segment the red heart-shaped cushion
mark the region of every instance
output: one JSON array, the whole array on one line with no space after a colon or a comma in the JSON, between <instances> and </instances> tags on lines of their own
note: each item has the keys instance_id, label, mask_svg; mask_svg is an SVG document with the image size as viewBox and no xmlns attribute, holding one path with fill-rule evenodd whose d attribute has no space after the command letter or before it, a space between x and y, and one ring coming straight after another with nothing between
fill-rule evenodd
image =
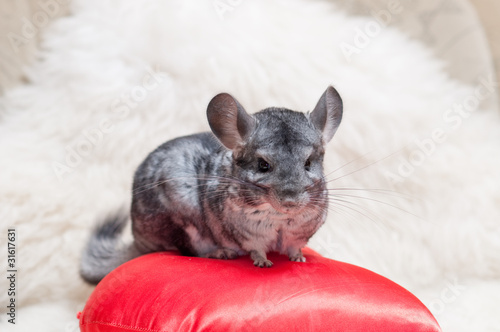
<instances>
[{"instance_id":1,"label":"red heart-shaped cushion","mask_svg":"<svg viewBox=\"0 0 500 332\"><path fill-rule=\"evenodd\" d=\"M286 256L275 254L267 255L274 264L272 268L256 268L247 256L229 261L181 256L175 252L164 252L145 255L124 264L105 277L95 289L79 317L81 331L89 332L148 331L162 332L193 331L395 331L442 331L430 312L414 295L395 283L375 273L359 267L325 258L309 249L304 249L306 263L290 262Z\"/></svg>"}]
</instances>

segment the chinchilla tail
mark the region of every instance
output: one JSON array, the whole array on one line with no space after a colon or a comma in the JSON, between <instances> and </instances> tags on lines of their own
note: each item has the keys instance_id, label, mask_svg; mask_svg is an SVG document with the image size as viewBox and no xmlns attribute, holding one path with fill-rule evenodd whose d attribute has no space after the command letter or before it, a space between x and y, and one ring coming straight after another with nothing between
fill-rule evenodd
<instances>
[{"instance_id":1,"label":"chinchilla tail","mask_svg":"<svg viewBox=\"0 0 500 332\"><path fill-rule=\"evenodd\" d=\"M124 213L118 213L112 216L109 216L95 228L85 248L81 258L80 271L81 277L90 284L96 284L102 280L107 274L120 265L140 255L133 242L127 245L121 241L120 236L128 221L128 215Z\"/></svg>"}]
</instances>

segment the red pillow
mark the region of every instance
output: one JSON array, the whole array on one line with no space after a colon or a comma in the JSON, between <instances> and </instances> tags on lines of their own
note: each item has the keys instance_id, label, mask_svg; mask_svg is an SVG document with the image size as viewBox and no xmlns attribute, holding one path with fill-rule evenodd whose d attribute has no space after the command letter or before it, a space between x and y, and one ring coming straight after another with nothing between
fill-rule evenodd
<instances>
[{"instance_id":1,"label":"red pillow","mask_svg":"<svg viewBox=\"0 0 500 332\"><path fill-rule=\"evenodd\" d=\"M79 315L81 331L89 332L146 331L165 332L188 331L314 331L441 331L440 327L428 309L411 293L384 277L359 267L325 258L307 248L304 252L307 263L290 262L286 256L274 254L268 255L274 266L270 268L256 268L248 257L241 257L235 260L220 260L180 256L174 252L155 253L140 257L120 266L99 283Z\"/></svg>"}]
</instances>

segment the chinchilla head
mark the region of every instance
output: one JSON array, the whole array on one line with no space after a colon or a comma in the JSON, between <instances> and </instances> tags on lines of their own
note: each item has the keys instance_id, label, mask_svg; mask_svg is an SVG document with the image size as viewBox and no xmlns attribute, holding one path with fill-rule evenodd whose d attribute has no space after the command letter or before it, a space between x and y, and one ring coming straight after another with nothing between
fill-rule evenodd
<instances>
[{"instance_id":1,"label":"chinchilla head","mask_svg":"<svg viewBox=\"0 0 500 332\"><path fill-rule=\"evenodd\" d=\"M315 205L320 202L325 203L325 182L323 178L323 164L324 147L332 138L341 122L342 114L342 101L336 90L330 86L323 94L312 112L306 114L282 108L268 108L252 115L248 114L235 98L225 93L215 96L209 104L207 111L208 120L212 131L224 146L232 151L233 164L231 178L237 178L241 184L240 193L247 201L256 206L268 203L276 210L283 213L293 213L308 206Z\"/></svg>"}]
</instances>

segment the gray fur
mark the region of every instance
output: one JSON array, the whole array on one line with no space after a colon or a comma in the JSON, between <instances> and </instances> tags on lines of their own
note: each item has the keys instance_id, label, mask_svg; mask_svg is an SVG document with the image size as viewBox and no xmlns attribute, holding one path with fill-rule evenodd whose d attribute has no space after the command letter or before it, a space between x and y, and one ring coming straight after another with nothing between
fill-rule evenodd
<instances>
[{"instance_id":1,"label":"gray fur","mask_svg":"<svg viewBox=\"0 0 500 332\"><path fill-rule=\"evenodd\" d=\"M106 275L124 262L139 256L140 253L133 244L126 245L122 244L119 237L128 221L128 216L124 213L118 213L117 215L109 216L100 224L96 227L89 240L81 258L80 273L83 278L89 283L96 284Z\"/></svg>"},{"instance_id":2,"label":"gray fur","mask_svg":"<svg viewBox=\"0 0 500 332\"><path fill-rule=\"evenodd\" d=\"M97 282L117 265L116 256L126 261L127 255L177 249L184 255L225 259L231 259L248 253L256 266L267 267L272 265L265 255L269 250L288 255L291 260L305 262L301 250L310 238L325 221L328 203L323 167L324 147L333 136L342 118L342 101L336 90L330 86L321 97L313 112L305 114L282 108L269 108L252 115L248 114L234 98L227 94L219 94L212 99L206 112L213 133L203 133L179 138L166 142L151 153L138 168L134 178L131 214L134 243L118 255L112 253L116 232L99 231L93 236L82 261L82 276L89 281ZM266 172L266 161L270 167Z\"/></svg>"}]
</instances>

